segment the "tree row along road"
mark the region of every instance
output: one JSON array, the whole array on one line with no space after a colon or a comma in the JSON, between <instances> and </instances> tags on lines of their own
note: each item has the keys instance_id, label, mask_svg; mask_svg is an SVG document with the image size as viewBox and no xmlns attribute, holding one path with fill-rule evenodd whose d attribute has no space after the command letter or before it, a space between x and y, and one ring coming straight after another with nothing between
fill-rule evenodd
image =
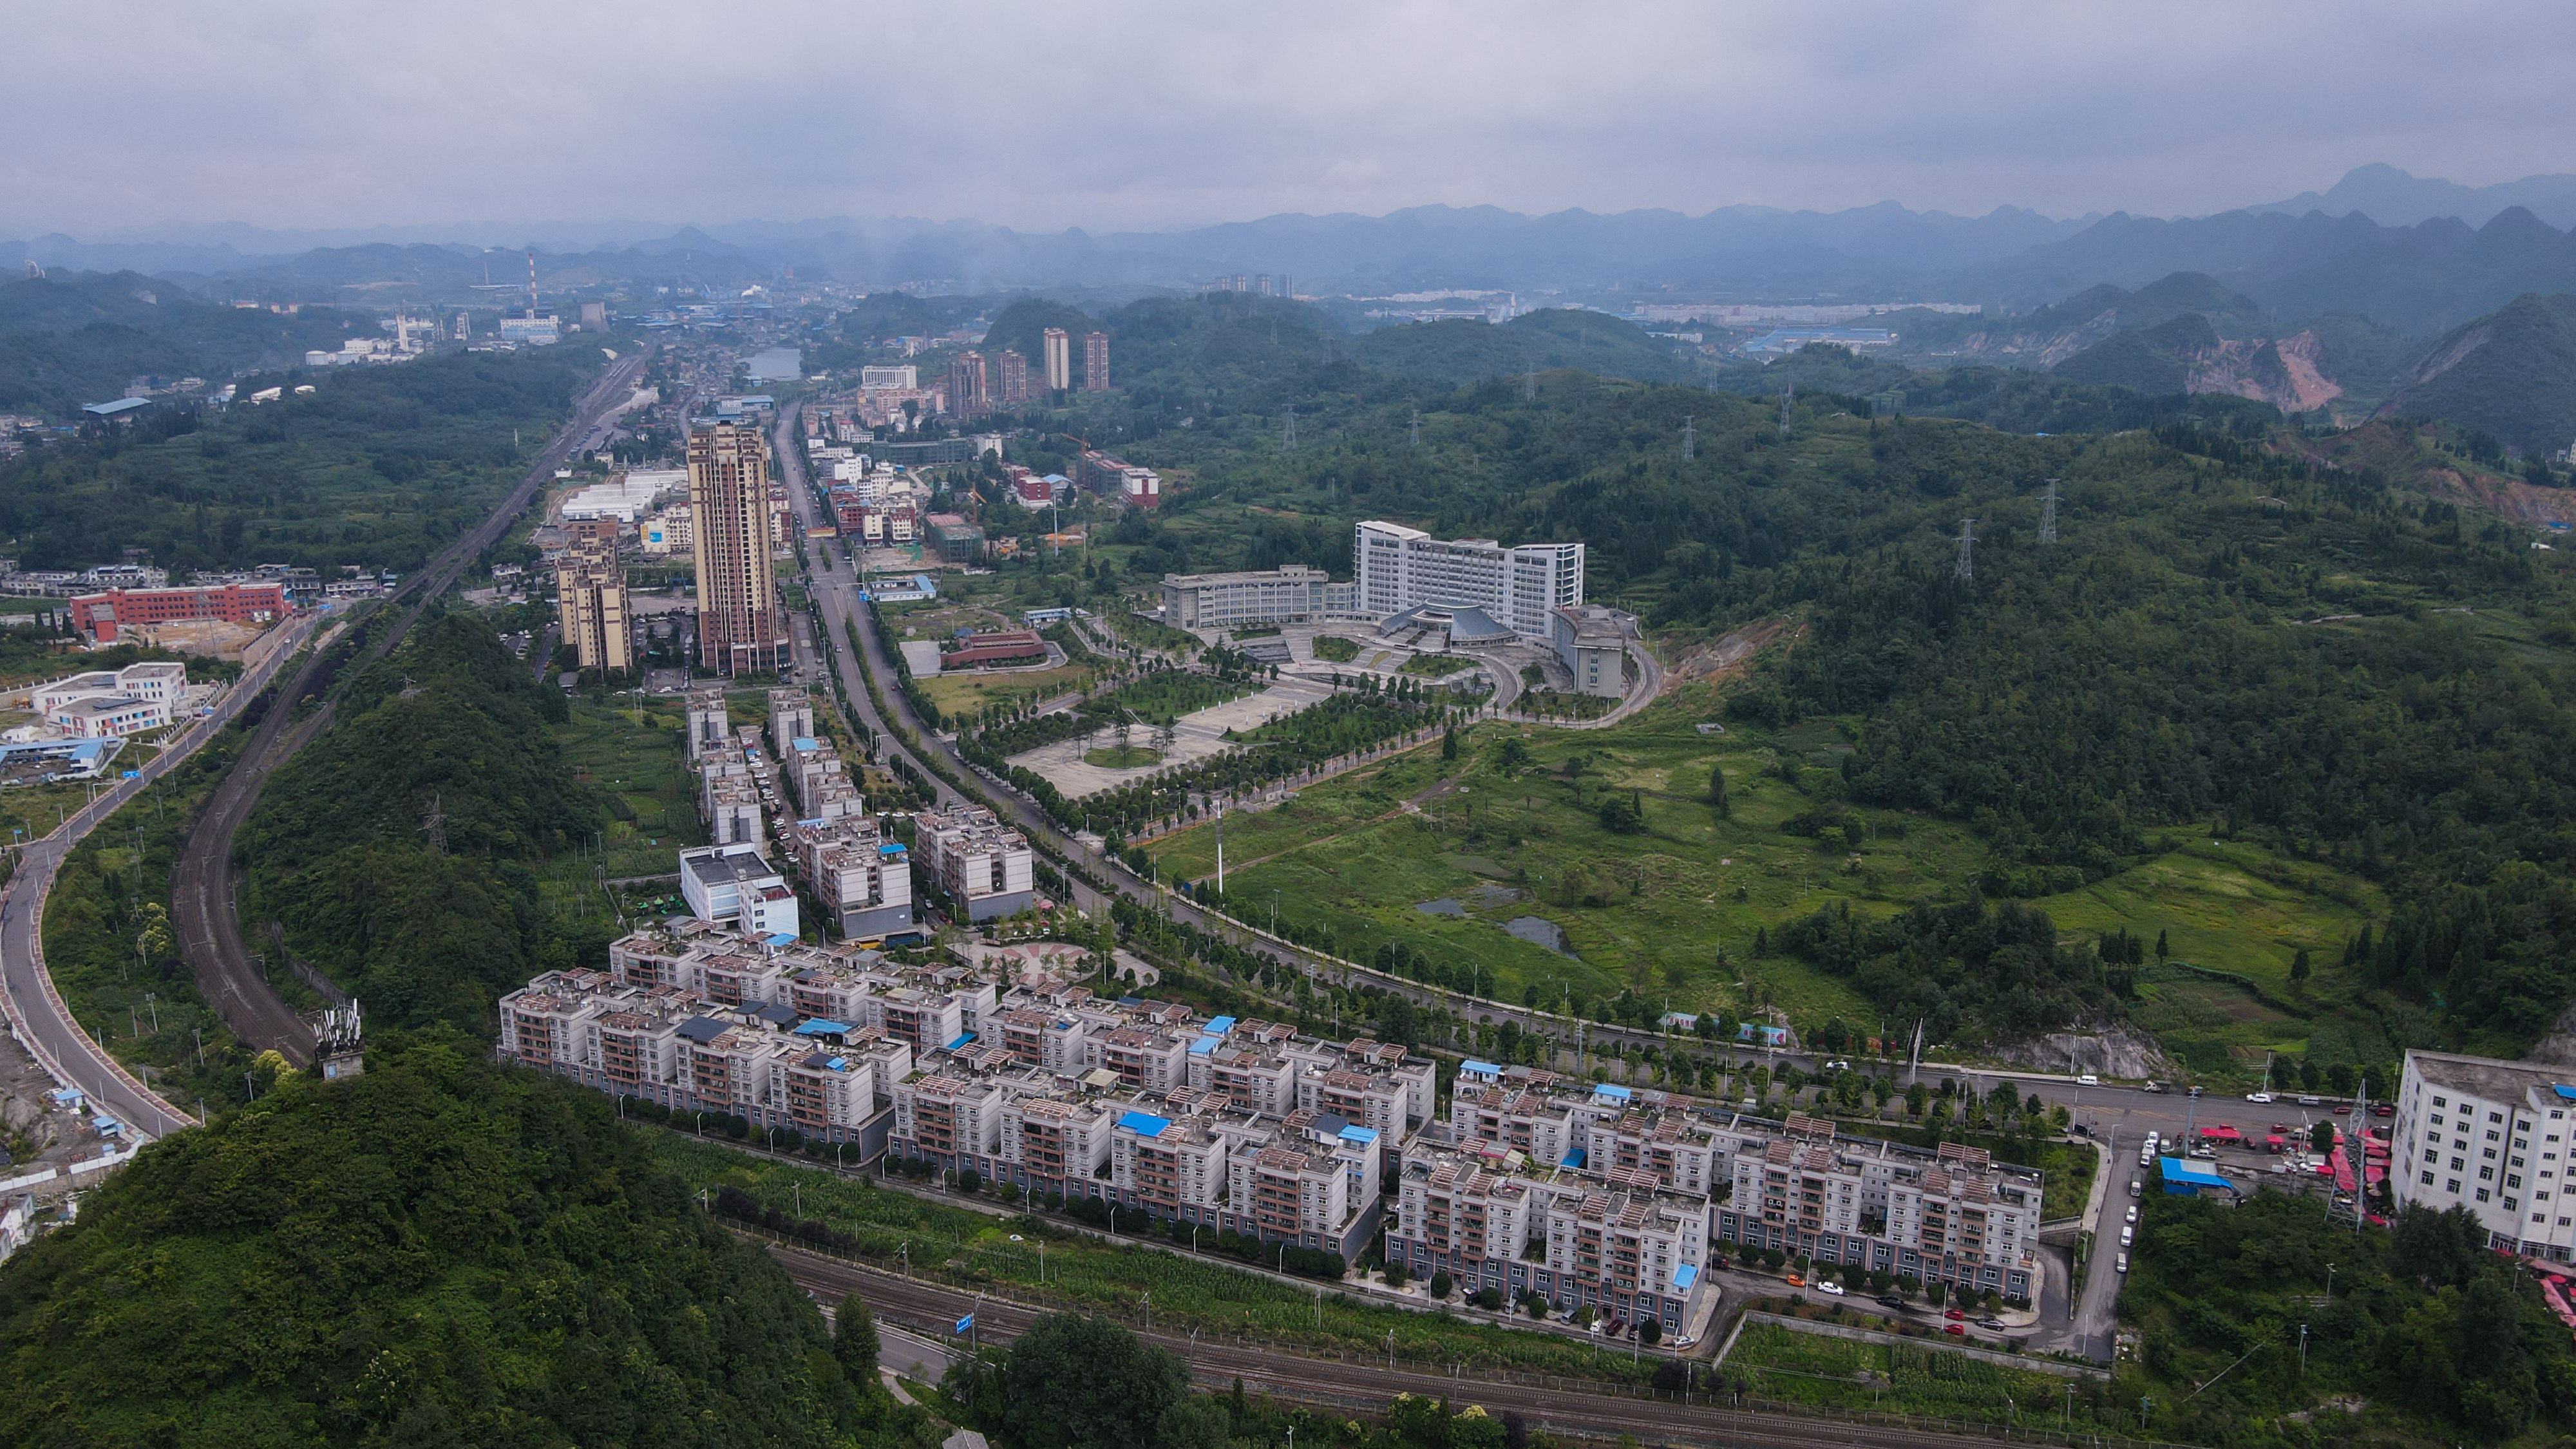
<instances>
[{"instance_id":1,"label":"tree row along road","mask_svg":"<svg viewBox=\"0 0 2576 1449\"><path fill-rule=\"evenodd\" d=\"M312 1029L279 994L244 936L239 915L233 844L271 774L327 726L332 710L327 703L299 722L292 716L321 664L324 651L316 650L270 708L240 759L203 809L173 867L173 929L202 994L237 1038L254 1047L275 1049L298 1067L310 1063L314 1046ZM649 346L612 364L576 402L572 415L492 514L452 543L378 607L404 610L372 650L381 659L397 647L424 605L451 589L466 567L506 534L597 420L625 400L651 351Z\"/></svg>"},{"instance_id":2,"label":"tree row along road","mask_svg":"<svg viewBox=\"0 0 2576 1449\"><path fill-rule=\"evenodd\" d=\"M1537 1427L1597 1437L1625 1433L1643 1440L1776 1449L1808 1449L1828 1442L1899 1449L1932 1444L1985 1445L1996 1442L1987 1436L1727 1409L1723 1404L1626 1395L1573 1380L1556 1387L1390 1368L1382 1360L1306 1358L1266 1345L1244 1345L1219 1337L1154 1333L1143 1335L1184 1359L1201 1386L1225 1390L1239 1378L1248 1391L1268 1391L1280 1398L1360 1408L1380 1407L1399 1393L1484 1405L1489 1412L1517 1411ZM972 1313L976 1336L986 1344L1008 1343L1045 1310L904 1277L749 1235L764 1243L798 1286L829 1305L854 1292L882 1319L945 1338L959 1319Z\"/></svg>"}]
</instances>

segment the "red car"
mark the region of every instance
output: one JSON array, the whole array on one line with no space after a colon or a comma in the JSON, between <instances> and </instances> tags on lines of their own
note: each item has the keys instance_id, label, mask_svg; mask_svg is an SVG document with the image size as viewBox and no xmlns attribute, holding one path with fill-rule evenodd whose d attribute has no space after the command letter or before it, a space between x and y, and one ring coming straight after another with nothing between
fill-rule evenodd
<instances>
[{"instance_id":1,"label":"red car","mask_svg":"<svg viewBox=\"0 0 2576 1449\"><path fill-rule=\"evenodd\" d=\"M1952 1335L1965 1336L1966 1330L1962 1323L1953 1322L1945 1325L1945 1333Z\"/></svg>"},{"instance_id":2,"label":"red car","mask_svg":"<svg viewBox=\"0 0 2576 1449\"><path fill-rule=\"evenodd\" d=\"M1966 1315L1963 1310L1956 1308L1949 1308L1944 1311L1944 1318L1953 1321L1964 1321Z\"/></svg>"}]
</instances>

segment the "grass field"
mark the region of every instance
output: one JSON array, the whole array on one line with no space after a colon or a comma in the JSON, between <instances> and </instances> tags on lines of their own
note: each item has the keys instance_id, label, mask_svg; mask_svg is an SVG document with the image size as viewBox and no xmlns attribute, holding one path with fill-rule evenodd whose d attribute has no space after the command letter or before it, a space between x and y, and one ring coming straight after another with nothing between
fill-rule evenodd
<instances>
[{"instance_id":1,"label":"grass field","mask_svg":"<svg viewBox=\"0 0 2576 1449\"><path fill-rule=\"evenodd\" d=\"M1334 663L1346 663L1356 659L1360 647L1353 641L1345 637L1333 635L1319 635L1314 638L1311 644L1312 655L1316 659Z\"/></svg>"},{"instance_id":2,"label":"grass field","mask_svg":"<svg viewBox=\"0 0 2576 1449\"><path fill-rule=\"evenodd\" d=\"M1162 758L1161 752L1147 747L1130 745L1105 747L1088 751L1082 757L1085 763L1097 768L1110 769L1125 769L1140 768L1158 763Z\"/></svg>"},{"instance_id":3,"label":"grass field","mask_svg":"<svg viewBox=\"0 0 2576 1449\"><path fill-rule=\"evenodd\" d=\"M1861 1342L1755 1322L1744 1327L1722 1369L1727 1378L1744 1381L1758 1397L1845 1410L1870 1410L1985 1422L2002 1427L2011 1416L2058 1426L2068 1416L2081 1427L2101 1424L2094 1412L2107 1409L2102 1385L1999 1364L1931 1347Z\"/></svg>"},{"instance_id":4,"label":"grass field","mask_svg":"<svg viewBox=\"0 0 2576 1449\"><path fill-rule=\"evenodd\" d=\"M1694 726L1716 714L1711 691L1689 686L1608 731L1489 724L1474 730L1453 762L1429 748L1304 790L1281 807L1228 820L1229 893L1261 903L1276 895L1282 919L1331 926L1339 953L1362 960L1393 940L1481 978L1485 995L1600 996L1628 987L1679 1009L1776 1003L1804 1026L1836 1017L1874 1028L1870 1007L1841 982L1782 955L1749 961L1757 927L1773 929L1839 898L1879 914L1919 898L1956 899L1981 867L1986 851L1964 823L1853 806L1857 849L1837 830L1815 839L1783 832L1783 821L1830 801L1849 739L1836 721L1811 721L1781 732L1740 725L1704 737ZM2365 883L2251 847L2176 828L2161 855L2090 887L2039 901L2071 943L2120 926L2151 940L2166 931L2175 959L2249 976L2301 1011L2231 1011L2219 1030L2221 1049L2199 1052L2201 1070L2219 1071L2306 1035L2302 1017L2333 1012L2346 988L2332 978L2342 942L2378 905ZM1151 848L1165 875L1191 880L1213 873L1213 833L1204 826L1167 837ZM2158 1000L2231 989L2212 982L2166 982L2150 970L2140 1004L2153 1022ZM1568 955L1513 934L1509 924L1532 916L1562 929ZM1622 833L1604 820L1603 806L1616 795L1637 807L1644 828ZM2319 975L2294 995L2287 965L2297 947L2309 947ZM1726 771L1730 809L1724 816L1705 803L1712 765ZM1506 763L1513 740L1527 760Z\"/></svg>"},{"instance_id":5,"label":"grass field","mask_svg":"<svg viewBox=\"0 0 2576 1449\"><path fill-rule=\"evenodd\" d=\"M995 673L945 674L917 681L936 707L951 715L970 714L995 700L1053 696L1078 686L1092 671L1072 665L1059 668Z\"/></svg>"}]
</instances>

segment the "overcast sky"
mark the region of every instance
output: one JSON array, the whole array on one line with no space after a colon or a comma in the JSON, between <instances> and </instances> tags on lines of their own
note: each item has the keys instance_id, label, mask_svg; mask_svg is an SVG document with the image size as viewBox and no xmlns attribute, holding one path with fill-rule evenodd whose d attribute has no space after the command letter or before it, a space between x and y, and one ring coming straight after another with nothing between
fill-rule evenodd
<instances>
[{"instance_id":1,"label":"overcast sky","mask_svg":"<svg viewBox=\"0 0 2576 1449\"><path fill-rule=\"evenodd\" d=\"M2322 188L2366 161L2475 184L2576 167L2576 21L2558 4L2044 3L1362 3L1232 7L1200 3L694 4L560 0L106 5L14 0L0 16L11 60L0 100L0 236L60 230L87 237L170 219L290 228L537 219L780 220L817 216L971 218L1035 230L1157 228L1294 211L1375 213L1422 203L1704 211L1736 202L1831 209L1891 199L1919 208L2201 213Z\"/></svg>"}]
</instances>

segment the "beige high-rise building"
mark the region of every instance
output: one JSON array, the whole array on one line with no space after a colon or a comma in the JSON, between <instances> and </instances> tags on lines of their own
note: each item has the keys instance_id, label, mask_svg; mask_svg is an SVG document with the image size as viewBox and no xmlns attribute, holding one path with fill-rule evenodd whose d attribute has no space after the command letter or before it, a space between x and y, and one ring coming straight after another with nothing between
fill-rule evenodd
<instances>
[{"instance_id":1,"label":"beige high-rise building","mask_svg":"<svg viewBox=\"0 0 2576 1449\"><path fill-rule=\"evenodd\" d=\"M569 523L571 541L556 563L557 598L563 638L576 648L578 667L584 670L628 671L633 665L625 580L616 545L616 519L602 518Z\"/></svg>"},{"instance_id":2,"label":"beige high-rise building","mask_svg":"<svg viewBox=\"0 0 2576 1449\"><path fill-rule=\"evenodd\" d=\"M779 667L781 628L773 581L768 450L758 427L721 422L692 429L687 448L700 659L704 668L732 675L772 672Z\"/></svg>"},{"instance_id":3,"label":"beige high-rise building","mask_svg":"<svg viewBox=\"0 0 2576 1449\"><path fill-rule=\"evenodd\" d=\"M1060 328L1047 328L1043 334L1043 363L1046 388L1052 392L1070 391L1072 385L1072 370L1069 332Z\"/></svg>"}]
</instances>

